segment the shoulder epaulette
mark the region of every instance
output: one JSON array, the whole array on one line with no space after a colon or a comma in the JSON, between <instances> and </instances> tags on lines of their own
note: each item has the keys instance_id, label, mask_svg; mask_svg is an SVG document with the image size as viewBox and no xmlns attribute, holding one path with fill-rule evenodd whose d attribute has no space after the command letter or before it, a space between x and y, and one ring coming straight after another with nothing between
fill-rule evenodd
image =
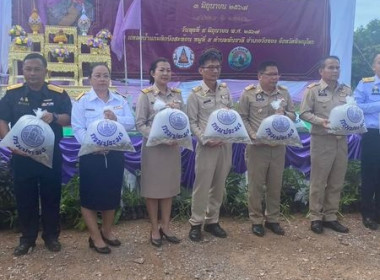
<instances>
[{"instance_id":1,"label":"shoulder epaulette","mask_svg":"<svg viewBox=\"0 0 380 280\"><path fill-rule=\"evenodd\" d=\"M282 90L287 90L288 88L287 87L282 85L278 85L278 88Z\"/></svg>"},{"instance_id":2,"label":"shoulder epaulette","mask_svg":"<svg viewBox=\"0 0 380 280\"><path fill-rule=\"evenodd\" d=\"M59 93L63 93L64 91L64 89L60 87L50 84L47 85L47 86L49 90L51 90Z\"/></svg>"},{"instance_id":3,"label":"shoulder epaulette","mask_svg":"<svg viewBox=\"0 0 380 280\"><path fill-rule=\"evenodd\" d=\"M366 78L362 78L363 83L374 82L375 81L375 77L364 77Z\"/></svg>"},{"instance_id":4,"label":"shoulder epaulette","mask_svg":"<svg viewBox=\"0 0 380 280\"><path fill-rule=\"evenodd\" d=\"M79 94L75 99L77 101L84 96L86 92L83 92Z\"/></svg>"},{"instance_id":5,"label":"shoulder epaulette","mask_svg":"<svg viewBox=\"0 0 380 280\"><path fill-rule=\"evenodd\" d=\"M319 85L319 83L313 83L309 85L308 84L307 88L312 88Z\"/></svg>"},{"instance_id":6,"label":"shoulder epaulette","mask_svg":"<svg viewBox=\"0 0 380 280\"><path fill-rule=\"evenodd\" d=\"M142 92L146 94L152 91L153 91L153 87L147 87L149 88L145 88L141 90Z\"/></svg>"},{"instance_id":7,"label":"shoulder epaulette","mask_svg":"<svg viewBox=\"0 0 380 280\"><path fill-rule=\"evenodd\" d=\"M181 94L181 90L177 88L171 88L171 91L177 93Z\"/></svg>"},{"instance_id":8,"label":"shoulder epaulette","mask_svg":"<svg viewBox=\"0 0 380 280\"><path fill-rule=\"evenodd\" d=\"M200 86L197 86L193 88L192 87L192 91L197 92L201 90L202 88L202 86L198 85Z\"/></svg>"},{"instance_id":9,"label":"shoulder epaulette","mask_svg":"<svg viewBox=\"0 0 380 280\"><path fill-rule=\"evenodd\" d=\"M227 84L223 82L223 83L220 84L220 87L225 88L227 87Z\"/></svg>"},{"instance_id":10,"label":"shoulder epaulette","mask_svg":"<svg viewBox=\"0 0 380 280\"><path fill-rule=\"evenodd\" d=\"M243 89L246 91L248 91L256 88L254 84L252 84L247 86Z\"/></svg>"},{"instance_id":11,"label":"shoulder epaulette","mask_svg":"<svg viewBox=\"0 0 380 280\"><path fill-rule=\"evenodd\" d=\"M19 84L15 84L7 87L7 90L11 90L19 88L23 86L23 84L21 83L17 83Z\"/></svg>"}]
</instances>

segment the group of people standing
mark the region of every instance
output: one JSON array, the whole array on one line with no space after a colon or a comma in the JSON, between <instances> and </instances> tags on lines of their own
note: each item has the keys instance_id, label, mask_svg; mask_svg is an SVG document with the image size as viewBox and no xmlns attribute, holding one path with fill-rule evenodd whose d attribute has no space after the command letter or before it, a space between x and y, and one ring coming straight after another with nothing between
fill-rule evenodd
<instances>
[{"instance_id":1,"label":"group of people standing","mask_svg":"<svg viewBox=\"0 0 380 280\"><path fill-rule=\"evenodd\" d=\"M225 189L225 182L231 167L232 157L232 145L221 141L210 141L205 144L201 141L210 114L217 109L234 107L227 84L218 82L221 70L222 57L219 51L211 49L200 55L198 69L203 81L191 91L185 107L180 90L167 86L171 79L171 67L168 59L160 58L153 62L149 70L151 86L142 90L137 103L135 119L124 97L109 90L111 71L103 62L92 65L89 78L92 88L88 93L78 96L72 105L70 98L62 88L45 83L47 64L45 58L38 54L30 54L25 57L23 64L25 83L9 87L5 95L0 101L0 138L4 137L21 116L32 113L33 109L41 108L47 111L42 120L49 124L55 135L53 168L49 168L33 160L18 150L13 150L12 165L16 197L22 236L14 252L15 256L23 255L35 247L39 225L39 199L41 203L42 236L48 249L55 252L60 251L59 232L59 208L61 192L61 155L58 143L62 137L62 126L72 125L75 138L82 144L88 127L93 121L103 118L119 122L128 130L136 127L143 137L141 156L141 194L145 199L151 224L150 241L153 246L160 247L164 238L170 243L181 243L170 228L170 216L173 197L180 193L181 165L180 146L174 141L152 147L145 146L156 113L153 107L156 100L161 100L169 107L186 111L192 133L197 139L195 166L195 178L192 197L189 238L196 243L202 240L202 229L219 238L227 238L227 233L219 223L219 212ZM286 234L279 222L282 176L285 163L285 146L260 144L255 142L257 130L263 120L274 114L282 114L295 121L295 108L288 90L278 83L280 76L277 64L273 61L265 61L258 66L258 84L247 86L240 97L238 110L253 144L247 145L245 156L248 172L248 207L253 234L263 237L266 228L279 235ZM346 97L352 94L350 87L339 83L340 62L338 57L329 56L322 59L319 68L321 80L308 86L300 106L300 118L311 123L311 150L310 207L311 230L319 235L326 227L345 234L350 230L337 220L337 212L347 166L347 141L346 136L328 134L328 117L333 108L346 102ZM110 246L118 247L122 244L112 231L115 209L119 206L124 166L123 152L109 151L89 154L79 157L80 191L81 211L89 232L89 247L104 255L111 252ZM363 224L374 231L380 222L380 164L378 160L379 153L380 73L380 53L373 60L374 77L362 79L355 91L356 100L364 113L368 132L362 136L362 206ZM271 101L281 100L281 109L272 109ZM99 211L103 222L99 228L97 221Z\"/></svg>"}]
</instances>

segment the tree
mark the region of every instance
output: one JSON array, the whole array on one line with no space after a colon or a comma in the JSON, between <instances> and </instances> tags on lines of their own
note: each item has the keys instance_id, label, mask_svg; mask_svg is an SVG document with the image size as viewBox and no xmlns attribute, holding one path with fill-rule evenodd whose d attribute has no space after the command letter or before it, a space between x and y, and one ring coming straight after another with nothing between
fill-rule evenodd
<instances>
[{"instance_id":1,"label":"tree","mask_svg":"<svg viewBox=\"0 0 380 280\"><path fill-rule=\"evenodd\" d=\"M377 53L380 53L380 20L375 19L370 22L365 27L361 26L354 33L354 44L352 62L352 76L351 83L354 88L363 77L368 77L373 76L372 63L373 56Z\"/></svg>"}]
</instances>

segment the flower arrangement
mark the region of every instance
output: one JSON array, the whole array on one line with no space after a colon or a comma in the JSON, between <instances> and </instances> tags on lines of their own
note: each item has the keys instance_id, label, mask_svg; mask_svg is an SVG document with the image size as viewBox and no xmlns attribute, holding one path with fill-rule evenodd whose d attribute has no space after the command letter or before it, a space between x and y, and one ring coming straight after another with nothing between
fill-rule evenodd
<instances>
[{"instance_id":1,"label":"flower arrangement","mask_svg":"<svg viewBox=\"0 0 380 280\"><path fill-rule=\"evenodd\" d=\"M61 42L60 42L58 47L51 49L51 56L55 58L60 62L62 62L66 59L69 58L70 53L66 47L63 47L63 43Z\"/></svg>"},{"instance_id":2,"label":"flower arrangement","mask_svg":"<svg viewBox=\"0 0 380 280\"><path fill-rule=\"evenodd\" d=\"M15 25L13 26L12 26L8 33L9 33L9 35L13 37L20 36L26 36L27 34L25 30L19 25Z\"/></svg>"},{"instance_id":3,"label":"flower arrangement","mask_svg":"<svg viewBox=\"0 0 380 280\"><path fill-rule=\"evenodd\" d=\"M104 44L102 39L100 38L94 37L96 38L92 38L88 39L87 44L89 47L93 48L97 48L101 49L104 48Z\"/></svg>"},{"instance_id":4,"label":"flower arrangement","mask_svg":"<svg viewBox=\"0 0 380 280\"><path fill-rule=\"evenodd\" d=\"M112 36L111 32L107 29L103 29L101 30L97 33L95 37L103 40L104 41L109 42L112 38Z\"/></svg>"},{"instance_id":5,"label":"flower arrangement","mask_svg":"<svg viewBox=\"0 0 380 280\"><path fill-rule=\"evenodd\" d=\"M25 36L16 36L13 40L14 45L23 46L30 48L32 45L32 40L29 38Z\"/></svg>"}]
</instances>

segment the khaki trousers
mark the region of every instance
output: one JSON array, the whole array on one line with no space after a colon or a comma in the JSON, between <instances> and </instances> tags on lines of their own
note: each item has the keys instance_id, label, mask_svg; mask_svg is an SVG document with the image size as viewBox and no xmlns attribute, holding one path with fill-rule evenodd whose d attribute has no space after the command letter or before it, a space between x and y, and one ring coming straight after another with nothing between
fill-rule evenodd
<instances>
[{"instance_id":1,"label":"khaki trousers","mask_svg":"<svg viewBox=\"0 0 380 280\"><path fill-rule=\"evenodd\" d=\"M225 189L225 182L231 168L232 162L232 144L225 144L219 147L210 147L204 146L198 143L196 148L195 169L195 179L193 187L192 200L192 215L189 221L191 225L195 225L217 223L219 219L219 212Z\"/></svg>"},{"instance_id":2,"label":"khaki trousers","mask_svg":"<svg viewBox=\"0 0 380 280\"><path fill-rule=\"evenodd\" d=\"M339 208L340 195L342 190L348 161L347 152L347 140L345 136L322 135L311 135L311 165L310 188L309 204L310 216L311 221L319 220L330 221L338 220L336 214Z\"/></svg>"},{"instance_id":3,"label":"khaki trousers","mask_svg":"<svg viewBox=\"0 0 380 280\"><path fill-rule=\"evenodd\" d=\"M278 217L280 213L280 200L282 184L282 178L285 162L285 156L286 150L285 146L253 145L247 145L246 150L246 160L248 172L248 204L249 216L253 223L254 224L262 224L264 219L262 205L262 201L265 192L265 200L266 204L265 215L267 222L278 222ZM266 191L264 191L264 184L266 187Z\"/></svg>"}]
</instances>

